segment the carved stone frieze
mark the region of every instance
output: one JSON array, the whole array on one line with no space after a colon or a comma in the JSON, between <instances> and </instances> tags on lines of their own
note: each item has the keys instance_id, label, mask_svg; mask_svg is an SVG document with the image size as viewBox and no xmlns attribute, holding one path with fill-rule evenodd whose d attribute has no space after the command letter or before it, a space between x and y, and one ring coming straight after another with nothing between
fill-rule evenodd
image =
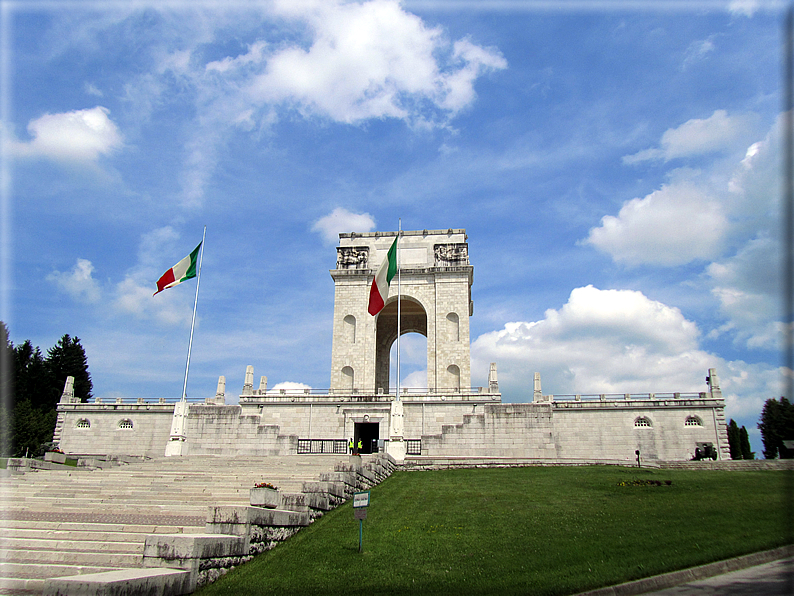
<instances>
[{"instance_id":1,"label":"carved stone frieze","mask_svg":"<svg viewBox=\"0 0 794 596\"><path fill-rule=\"evenodd\" d=\"M337 269L367 269L368 263L369 248L365 246L357 247L337 247Z\"/></svg>"},{"instance_id":2,"label":"carved stone frieze","mask_svg":"<svg viewBox=\"0 0 794 596\"><path fill-rule=\"evenodd\" d=\"M450 244L438 244L434 245L435 262L435 266L445 267L450 266L460 266L469 264L468 255L468 243L452 243Z\"/></svg>"}]
</instances>

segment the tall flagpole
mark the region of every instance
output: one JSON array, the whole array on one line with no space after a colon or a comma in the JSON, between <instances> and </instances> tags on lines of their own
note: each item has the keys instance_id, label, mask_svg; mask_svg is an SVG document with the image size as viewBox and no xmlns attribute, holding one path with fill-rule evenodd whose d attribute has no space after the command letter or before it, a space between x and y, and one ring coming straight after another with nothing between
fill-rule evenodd
<instances>
[{"instance_id":1,"label":"tall flagpole","mask_svg":"<svg viewBox=\"0 0 794 596\"><path fill-rule=\"evenodd\" d=\"M399 248L401 232L401 217L398 222L397 248L396 252L397 262L398 290L397 300L398 302L397 311L397 373L396 388L397 394L396 399L400 401L400 343L401 321L401 316L400 263L400 252Z\"/></svg>"},{"instance_id":2,"label":"tall flagpole","mask_svg":"<svg viewBox=\"0 0 794 596\"><path fill-rule=\"evenodd\" d=\"M199 259L197 277L197 282L192 319L188 351L187 354L186 368L181 401L186 401L186 391L191 353L193 337L197 306L197 301L198 297L202 262L203 258L205 235L206 237L206 224L204 228Z\"/></svg>"}]
</instances>

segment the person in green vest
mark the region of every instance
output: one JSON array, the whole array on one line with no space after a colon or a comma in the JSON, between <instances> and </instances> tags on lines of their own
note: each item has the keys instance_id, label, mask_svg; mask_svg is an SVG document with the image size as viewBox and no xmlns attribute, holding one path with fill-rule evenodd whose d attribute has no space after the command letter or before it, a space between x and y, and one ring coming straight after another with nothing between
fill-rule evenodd
<instances>
[{"instance_id":1,"label":"person in green vest","mask_svg":"<svg viewBox=\"0 0 794 596\"><path fill-rule=\"evenodd\" d=\"M348 444L350 453L354 455L355 455L354 445L354 441L352 437L351 437Z\"/></svg>"},{"instance_id":2,"label":"person in green vest","mask_svg":"<svg viewBox=\"0 0 794 596\"><path fill-rule=\"evenodd\" d=\"M363 440L359 439L357 445L357 453L360 453L362 449L363 446L362 441Z\"/></svg>"}]
</instances>

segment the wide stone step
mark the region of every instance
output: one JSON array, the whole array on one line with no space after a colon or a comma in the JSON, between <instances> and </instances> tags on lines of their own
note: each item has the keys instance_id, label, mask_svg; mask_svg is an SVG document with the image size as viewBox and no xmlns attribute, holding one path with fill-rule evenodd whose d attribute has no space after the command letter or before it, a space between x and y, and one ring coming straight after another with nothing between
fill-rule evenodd
<instances>
[{"instance_id":1,"label":"wide stone step","mask_svg":"<svg viewBox=\"0 0 794 596\"><path fill-rule=\"evenodd\" d=\"M135 568L140 566L142 562L142 554L93 552L89 551L56 551L45 549L14 549L0 548L0 560L11 563L33 563L104 566L122 568Z\"/></svg>"},{"instance_id":2,"label":"wide stone step","mask_svg":"<svg viewBox=\"0 0 794 596\"><path fill-rule=\"evenodd\" d=\"M155 533L170 534L179 532L174 528L170 528L170 531L161 530L157 532L141 532L89 530L55 530L45 527L40 528L3 528L2 533L5 539L36 539L59 540L74 540L102 542L138 542L144 540L146 535ZM199 533L201 528L195 527L184 533Z\"/></svg>"},{"instance_id":3,"label":"wide stone step","mask_svg":"<svg viewBox=\"0 0 794 596\"><path fill-rule=\"evenodd\" d=\"M4 537L3 542L4 548L18 550L46 550L66 552L101 551L107 553L113 553L142 554L145 535L143 540L120 542L122 541L97 541L73 539L25 538Z\"/></svg>"},{"instance_id":4,"label":"wide stone step","mask_svg":"<svg viewBox=\"0 0 794 596\"><path fill-rule=\"evenodd\" d=\"M200 533L203 529L203 521L194 525L143 525L121 524L84 523L20 520L0 520L0 532L5 536L29 537L22 533L28 532L37 533L62 533L71 535L86 534L121 534L133 538L150 534Z\"/></svg>"},{"instance_id":5,"label":"wide stone step","mask_svg":"<svg viewBox=\"0 0 794 596\"><path fill-rule=\"evenodd\" d=\"M54 577L58 577L110 571L117 569L116 567L105 567L86 565L75 565L53 564L44 565L29 563L16 563L0 562L0 578L43 579Z\"/></svg>"}]
</instances>

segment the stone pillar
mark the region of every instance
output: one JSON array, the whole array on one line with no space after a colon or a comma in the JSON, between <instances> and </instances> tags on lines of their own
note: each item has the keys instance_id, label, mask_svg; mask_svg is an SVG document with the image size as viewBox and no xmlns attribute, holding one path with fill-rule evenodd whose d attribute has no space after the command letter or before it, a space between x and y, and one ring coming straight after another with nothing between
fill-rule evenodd
<instances>
[{"instance_id":1,"label":"stone pillar","mask_svg":"<svg viewBox=\"0 0 794 596\"><path fill-rule=\"evenodd\" d=\"M268 381L267 376L261 376L260 381L258 392L258 395L264 396L267 392L267 387Z\"/></svg>"},{"instance_id":2,"label":"stone pillar","mask_svg":"<svg viewBox=\"0 0 794 596\"><path fill-rule=\"evenodd\" d=\"M489 386L489 393L499 393L499 389L497 377L497 367L496 363L490 363L490 368L488 380Z\"/></svg>"},{"instance_id":3,"label":"stone pillar","mask_svg":"<svg viewBox=\"0 0 794 596\"><path fill-rule=\"evenodd\" d=\"M244 385L242 391L242 395L247 396L254 394L253 385L253 378L254 370L252 365L248 365L246 368L245 378Z\"/></svg>"},{"instance_id":4,"label":"stone pillar","mask_svg":"<svg viewBox=\"0 0 794 596\"><path fill-rule=\"evenodd\" d=\"M219 376L216 393L214 400L215 405L225 405L225 390L226 380L224 375Z\"/></svg>"},{"instance_id":5,"label":"stone pillar","mask_svg":"<svg viewBox=\"0 0 794 596\"><path fill-rule=\"evenodd\" d=\"M60 399L60 403L72 403L79 402L79 399L75 400L73 387L74 383L74 376L67 376L61 398Z\"/></svg>"},{"instance_id":6,"label":"stone pillar","mask_svg":"<svg viewBox=\"0 0 794 596\"><path fill-rule=\"evenodd\" d=\"M539 402L543 401L542 394L540 373L535 371L534 376L534 385L533 402Z\"/></svg>"},{"instance_id":7,"label":"stone pillar","mask_svg":"<svg viewBox=\"0 0 794 596\"><path fill-rule=\"evenodd\" d=\"M403 402L396 398L391 404L389 428L389 440L386 452L398 461L403 461L406 454L406 448L404 438L404 411Z\"/></svg>"},{"instance_id":8,"label":"stone pillar","mask_svg":"<svg viewBox=\"0 0 794 596\"><path fill-rule=\"evenodd\" d=\"M166 445L165 454L166 457L187 455L186 432L187 421L189 410L189 403L185 400L181 400L175 404L171 430L168 444Z\"/></svg>"},{"instance_id":9,"label":"stone pillar","mask_svg":"<svg viewBox=\"0 0 794 596\"><path fill-rule=\"evenodd\" d=\"M710 392L714 398L718 399L722 399L722 396L719 379L716 372L716 368L710 368L708 371L708 376L706 380L708 384Z\"/></svg>"}]
</instances>

